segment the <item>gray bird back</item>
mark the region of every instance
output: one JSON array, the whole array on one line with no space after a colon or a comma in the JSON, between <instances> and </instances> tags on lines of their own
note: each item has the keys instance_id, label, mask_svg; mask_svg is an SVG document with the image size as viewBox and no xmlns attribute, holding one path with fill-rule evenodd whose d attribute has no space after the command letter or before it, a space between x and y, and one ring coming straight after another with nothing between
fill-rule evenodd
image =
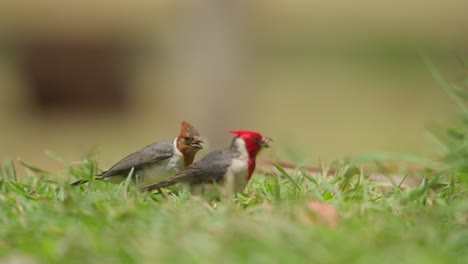
<instances>
[{"instance_id":1,"label":"gray bird back","mask_svg":"<svg viewBox=\"0 0 468 264\"><path fill-rule=\"evenodd\" d=\"M108 170L99 175L104 178L120 174L128 173L133 166L136 169L141 166L147 164L161 161L170 158L174 153L174 148L173 141L167 140L153 143L145 147L140 150L129 155L118 162Z\"/></svg>"},{"instance_id":2,"label":"gray bird back","mask_svg":"<svg viewBox=\"0 0 468 264\"><path fill-rule=\"evenodd\" d=\"M207 155L199 161L193 164L174 176L169 180L175 182L187 182L192 185L198 184L206 182L215 182L221 180L226 172L231 163L233 155L231 149L225 149L212 152Z\"/></svg>"}]
</instances>

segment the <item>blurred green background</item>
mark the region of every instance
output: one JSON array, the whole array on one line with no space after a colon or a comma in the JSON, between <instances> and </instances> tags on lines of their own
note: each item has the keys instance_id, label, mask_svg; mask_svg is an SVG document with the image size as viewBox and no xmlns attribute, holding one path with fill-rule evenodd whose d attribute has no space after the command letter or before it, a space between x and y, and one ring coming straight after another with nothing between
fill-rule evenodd
<instances>
[{"instance_id":1,"label":"blurred green background","mask_svg":"<svg viewBox=\"0 0 468 264\"><path fill-rule=\"evenodd\" d=\"M427 128L446 122L453 114L451 102L436 84L420 57L420 52L428 54L450 83L464 82L465 75L455 55L466 55L468 50L468 5L466 1L393 1L389 2L361 1L215 1L89 1L69 2L45 0L31 1L1 2L0 10L0 160L18 158L48 170L61 169L61 165L45 154L45 150L53 150L69 161L77 160L93 152L105 167L152 141L175 138L181 120L191 122L209 141L209 150L229 145L231 136L226 133L230 129L257 130L275 139L274 148L261 154L270 157L316 164L320 160L328 161L379 150L417 153L431 155L434 149L424 135Z\"/></svg>"}]
</instances>

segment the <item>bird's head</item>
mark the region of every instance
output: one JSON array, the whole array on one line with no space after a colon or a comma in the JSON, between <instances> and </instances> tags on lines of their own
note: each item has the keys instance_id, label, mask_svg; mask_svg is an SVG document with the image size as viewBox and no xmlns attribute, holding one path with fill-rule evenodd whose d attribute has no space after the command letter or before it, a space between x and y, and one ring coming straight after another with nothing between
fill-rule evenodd
<instances>
[{"instance_id":1,"label":"bird's head","mask_svg":"<svg viewBox=\"0 0 468 264\"><path fill-rule=\"evenodd\" d=\"M204 143L200 136L198 131L191 125L188 122L184 121L181 124L181 130L179 135L177 139L177 147L180 152L186 157L186 165L190 165L193 161L194 156L199 150L203 149L202 143Z\"/></svg>"},{"instance_id":2,"label":"bird's head","mask_svg":"<svg viewBox=\"0 0 468 264\"><path fill-rule=\"evenodd\" d=\"M271 138L265 137L260 134L260 133L252 131L234 130L233 131L229 131L229 133L234 134L238 137L235 138L239 138L243 140L244 140L247 152L249 153L250 158L255 158L259 151L263 148L268 148L269 146L269 142L273 141Z\"/></svg>"}]
</instances>

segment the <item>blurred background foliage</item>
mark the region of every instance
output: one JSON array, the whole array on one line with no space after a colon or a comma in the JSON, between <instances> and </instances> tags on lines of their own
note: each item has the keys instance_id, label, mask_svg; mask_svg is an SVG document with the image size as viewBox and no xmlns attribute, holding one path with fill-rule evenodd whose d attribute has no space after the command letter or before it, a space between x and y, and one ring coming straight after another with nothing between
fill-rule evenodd
<instances>
[{"instance_id":1,"label":"blurred background foliage","mask_svg":"<svg viewBox=\"0 0 468 264\"><path fill-rule=\"evenodd\" d=\"M123 156L153 141L175 137L182 119L193 123L209 141L209 149L219 148L229 144L231 136L225 132L230 129L248 129L257 130L275 139L274 149L261 155L314 164L373 151L408 152L432 156L439 153L428 138L438 138L427 132L452 123L457 104L444 87L457 87L466 93L467 77L466 59L468 43L467 1L408 1L376 2L368 0L356 1L212 1L84 1L69 3L51 0L3 2L0 8L0 160L19 158L46 170L63 169L62 165L46 154L53 150L70 162L92 154L106 167ZM466 122L462 129L455 127L441 146L460 147L460 131L466 134ZM458 161L466 157L466 153L460 153ZM456 163L457 158L446 156Z\"/></svg>"}]
</instances>

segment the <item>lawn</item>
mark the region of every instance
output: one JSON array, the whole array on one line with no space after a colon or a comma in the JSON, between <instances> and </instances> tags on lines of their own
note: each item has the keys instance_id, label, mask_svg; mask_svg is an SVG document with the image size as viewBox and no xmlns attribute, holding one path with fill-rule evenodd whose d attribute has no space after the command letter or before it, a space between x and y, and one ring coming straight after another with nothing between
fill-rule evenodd
<instances>
[{"instance_id":1,"label":"lawn","mask_svg":"<svg viewBox=\"0 0 468 264\"><path fill-rule=\"evenodd\" d=\"M301 166L290 170L277 165L274 170L257 170L246 191L233 198L219 201L206 201L183 190L163 197L157 194L140 193L129 181L118 185L97 181L73 189L68 183L77 178L90 177L99 170L95 160L84 160L68 165L67 175L58 175L24 164L30 172L28 176L18 177L15 167L20 163L3 162L0 171L0 262L5 263L468 263L468 113L465 107L466 94L461 97L459 89L444 88L460 109L461 117L458 122L433 137L441 151L440 157L432 159L416 159L410 155L393 155L392 159L399 156L396 167L388 167L387 156L375 154L360 158L338 161L315 173ZM415 170L406 165L423 160ZM392 174L400 176L397 181L385 176ZM385 180L379 181L373 177L377 172ZM405 184L410 178L417 183L409 185ZM444 81L434 70L436 80Z\"/></svg>"},{"instance_id":2,"label":"lawn","mask_svg":"<svg viewBox=\"0 0 468 264\"><path fill-rule=\"evenodd\" d=\"M232 200L228 199L220 202L207 202L184 191L164 197L138 192L132 185L116 185L100 182L72 189L67 181L50 181L43 171L30 168L37 176L18 180L10 163L5 164L0 184L0 222L0 257L10 263L251 263L343 263L347 262L370 263L466 263L468 259L468 202L465 182L460 179L457 171L446 170L442 173L427 169L419 174L421 183L411 188L402 188L398 183L389 187L372 180L350 162L342 162L333 175L309 175L301 169L289 173L285 171L270 175L256 174L246 191ZM70 173L79 176L91 175L95 168L95 163L84 160L80 166L70 167Z\"/></svg>"}]
</instances>

